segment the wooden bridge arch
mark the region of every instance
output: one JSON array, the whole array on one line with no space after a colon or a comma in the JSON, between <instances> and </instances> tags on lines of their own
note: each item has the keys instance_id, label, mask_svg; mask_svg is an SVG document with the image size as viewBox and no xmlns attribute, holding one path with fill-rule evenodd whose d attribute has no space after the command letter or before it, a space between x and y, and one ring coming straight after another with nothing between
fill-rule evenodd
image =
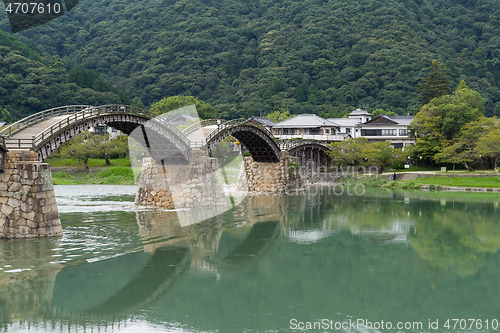
<instances>
[{"instance_id":1,"label":"wooden bridge arch","mask_svg":"<svg viewBox=\"0 0 500 333\"><path fill-rule=\"evenodd\" d=\"M137 127L141 127L144 139L140 141L151 154L156 161L164 160L165 163L184 164L189 162L190 154L190 144L185 135L165 119L156 116L143 109L126 105L116 105L94 106L80 105L76 106L66 106L43 111L25 118L4 129L0 134L4 135L4 144L6 149L30 149L36 151L39 155L39 159L42 163L52 152L69 139L100 124L106 124L117 129L129 136Z\"/></svg>"},{"instance_id":2,"label":"wooden bridge arch","mask_svg":"<svg viewBox=\"0 0 500 333\"><path fill-rule=\"evenodd\" d=\"M293 140L281 144L281 149L289 152L290 156L298 157L301 168L302 175L308 178L315 174L319 174L322 172L326 172L331 159L328 153L330 150L326 145L326 143L315 140Z\"/></svg>"},{"instance_id":3,"label":"wooden bridge arch","mask_svg":"<svg viewBox=\"0 0 500 333\"><path fill-rule=\"evenodd\" d=\"M37 113L17 122L0 131L3 138L0 142L0 172L3 171L5 152L10 149L29 149L37 152L42 162L63 143L76 135L100 124L106 124L119 130L129 136L138 127L142 128L143 140L139 140L147 149L156 162L162 161L167 164L185 164L189 162L191 148L205 148L208 154L222 140L228 136L232 136L239 140L248 150L255 162L276 163L280 161L280 151L288 151L290 155L301 158L301 167L309 169L327 165L329 159L326 144L315 140L293 140L283 143L278 143L270 132L263 126L250 122L246 119L230 120L219 125L200 142L192 142L188 139L188 135L199 128L209 125L213 126L217 124L216 120L203 120L181 131L171 124L165 119L151 114L146 110L126 105L112 105L98 106L77 105L54 108Z\"/></svg>"},{"instance_id":4,"label":"wooden bridge arch","mask_svg":"<svg viewBox=\"0 0 500 333\"><path fill-rule=\"evenodd\" d=\"M233 136L237 139L247 148L255 162L276 163L280 161L280 147L270 132L264 127L250 122L246 119L239 119L225 122L221 124L205 138L205 143L207 152L210 152L220 141L229 136Z\"/></svg>"}]
</instances>

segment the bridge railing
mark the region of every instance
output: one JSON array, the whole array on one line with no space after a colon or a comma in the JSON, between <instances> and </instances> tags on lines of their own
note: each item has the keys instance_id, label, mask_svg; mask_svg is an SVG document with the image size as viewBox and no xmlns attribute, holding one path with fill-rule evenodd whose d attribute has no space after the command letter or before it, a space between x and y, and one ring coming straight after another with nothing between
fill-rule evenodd
<instances>
[{"instance_id":1,"label":"bridge railing","mask_svg":"<svg viewBox=\"0 0 500 333\"><path fill-rule=\"evenodd\" d=\"M8 138L20 131L35 124L53 117L63 115L72 114L80 111L84 109L90 107L87 105L73 105L69 106L66 106L54 108L42 111L29 116L22 119L8 126L0 131L0 135L6 136Z\"/></svg>"},{"instance_id":2,"label":"bridge railing","mask_svg":"<svg viewBox=\"0 0 500 333\"><path fill-rule=\"evenodd\" d=\"M188 135L199 129L203 127L214 125L218 124L217 123L217 119L203 119L205 120L201 120L194 123L182 130L182 133L187 136ZM221 120L221 122L223 121L225 120Z\"/></svg>"},{"instance_id":3,"label":"bridge railing","mask_svg":"<svg viewBox=\"0 0 500 333\"><path fill-rule=\"evenodd\" d=\"M5 170L5 165L7 149L6 146L5 137L0 137L0 172L4 172Z\"/></svg>"},{"instance_id":4,"label":"bridge railing","mask_svg":"<svg viewBox=\"0 0 500 333\"><path fill-rule=\"evenodd\" d=\"M205 138L204 143L206 144L209 142L222 131L230 127L237 126L247 122L249 120L244 118L242 118L238 119L230 120L220 124L220 125Z\"/></svg>"},{"instance_id":5,"label":"bridge railing","mask_svg":"<svg viewBox=\"0 0 500 333\"><path fill-rule=\"evenodd\" d=\"M149 119L149 121L154 121L167 128L174 133L188 146L189 142L183 133L170 123L167 119L159 117L154 118L155 116L146 110L132 106L124 105L105 105L94 107L93 105L58 122L49 127L39 134L34 138L33 147L37 147L56 133L77 123L79 123L93 117L111 114L128 114L142 116Z\"/></svg>"},{"instance_id":6,"label":"bridge railing","mask_svg":"<svg viewBox=\"0 0 500 333\"><path fill-rule=\"evenodd\" d=\"M46 110L23 119L4 129L0 133L4 133L3 140L5 149L36 150L42 145L49 141L54 135L58 135L62 131L75 126L79 123L98 116L121 114L139 116L157 124L173 134L181 141L185 151L189 151L190 143L184 134L177 128L164 118L158 117L146 110L137 107L125 105L81 106L67 106ZM51 125L35 136L23 138L11 138L12 135L22 130L42 121L61 115L68 115L67 117ZM0 148L3 146L0 141Z\"/></svg>"},{"instance_id":7,"label":"bridge railing","mask_svg":"<svg viewBox=\"0 0 500 333\"><path fill-rule=\"evenodd\" d=\"M34 146L35 138L30 138L32 139L26 138L27 139L21 138L5 138L6 146L7 149L24 150L34 150Z\"/></svg>"},{"instance_id":8,"label":"bridge railing","mask_svg":"<svg viewBox=\"0 0 500 333\"><path fill-rule=\"evenodd\" d=\"M287 151L296 147L304 145L320 145L326 147L328 143L316 140L286 140L278 143L281 151L285 150Z\"/></svg>"}]
</instances>

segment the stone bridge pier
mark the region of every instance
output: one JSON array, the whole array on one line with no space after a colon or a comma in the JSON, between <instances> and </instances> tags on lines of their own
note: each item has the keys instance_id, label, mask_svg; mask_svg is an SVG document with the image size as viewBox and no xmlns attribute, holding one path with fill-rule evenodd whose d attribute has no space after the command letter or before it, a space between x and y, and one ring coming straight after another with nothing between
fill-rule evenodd
<instances>
[{"instance_id":1,"label":"stone bridge pier","mask_svg":"<svg viewBox=\"0 0 500 333\"><path fill-rule=\"evenodd\" d=\"M0 238L22 238L56 236L62 236L62 228L57 207L51 175L50 164L38 162L38 154L33 151L15 151L11 150L6 153L4 174L0 174Z\"/></svg>"},{"instance_id":2,"label":"stone bridge pier","mask_svg":"<svg viewBox=\"0 0 500 333\"><path fill-rule=\"evenodd\" d=\"M205 150L197 149L192 149L189 164L185 165L174 165L158 164L151 158L144 158L143 161L141 174L138 185L139 186L134 205L139 206L169 209L192 208L222 206L227 205L221 178L218 170L218 159L207 156Z\"/></svg>"},{"instance_id":3,"label":"stone bridge pier","mask_svg":"<svg viewBox=\"0 0 500 333\"><path fill-rule=\"evenodd\" d=\"M276 163L255 162L252 157L244 157L243 162L241 166L238 184L238 190L247 190L251 193L271 193L276 194L294 191L303 187L304 182L301 176L299 158L290 156L287 151L280 151L280 161Z\"/></svg>"}]
</instances>

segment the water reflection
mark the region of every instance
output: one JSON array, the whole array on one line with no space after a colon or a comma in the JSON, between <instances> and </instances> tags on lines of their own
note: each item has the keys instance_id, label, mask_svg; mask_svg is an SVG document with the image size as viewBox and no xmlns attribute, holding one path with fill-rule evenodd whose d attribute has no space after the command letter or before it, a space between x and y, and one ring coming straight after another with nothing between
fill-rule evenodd
<instances>
[{"instance_id":1,"label":"water reflection","mask_svg":"<svg viewBox=\"0 0 500 333\"><path fill-rule=\"evenodd\" d=\"M497 199L475 201L468 198L434 198L418 192L375 191L362 197L326 195L264 196L249 196L238 207L200 223L182 226L174 211L122 211L118 213L80 214L74 209L62 215L66 236L61 240L15 240L0 244L3 270L18 272L0 275L0 319L3 326L20 321L28 332L31 326L40 331L55 331L57 327L98 327L121 323L145 321L163 328L180 325L180 330L233 332L243 330L267 331L271 330L288 331L288 320L296 317L333 319L364 318L371 320L424 320L428 318L464 315L500 316L500 287L498 280L500 234ZM102 237L92 243L87 238L100 233Z\"/></svg>"}]
</instances>

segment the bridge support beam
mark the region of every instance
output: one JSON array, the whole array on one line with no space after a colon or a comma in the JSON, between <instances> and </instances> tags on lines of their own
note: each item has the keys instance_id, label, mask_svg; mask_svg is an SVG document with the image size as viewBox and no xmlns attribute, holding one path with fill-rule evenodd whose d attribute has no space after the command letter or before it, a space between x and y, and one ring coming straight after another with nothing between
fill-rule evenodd
<instances>
[{"instance_id":1,"label":"bridge support beam","mask_svg":"<svg viewBox=\"0 0 500 333\"><path fill-rule=\"evenodd\" d=\"M62 228L57 207L51 175L50 165L38 162L38 153L31 151L11 151L7 151L5 170L0 176L0 238L22 238L56 236L62 236Z\"/></svg>"},{"instance_id":2,"label":"bridge support beam","mask_svg":"<svg viewBox=\"0 0 500 333\"><path fill-rule=\"evenodd\" d=\"M252 157L244 157L240 172L240 177L238 185L238 190L243 190L247 189L249 193L275 193L275 194L294 191L301 188L304 184L299 171L300 166L299 162L299 158L290 156L287 151L280 151L280 161L276 163L254 162Z\"/></svg>"},{"instance_id":3,"label":"bridge support beam","mask_svg":"<svg viewBox=\"0 0 500 333\"><path fill-rule=\"evenodd\" d=\"M193 149L191 153L190 161L188 165L164 165L158 164L151 158L144 158L143 162L138 191L135 200L134 205L138 206L169 209L192 208L219 206L223 206L227 204L220 175L218 169L218 159L206 156L205 150L197 149Z\"/></svg>"}]
</instances>

